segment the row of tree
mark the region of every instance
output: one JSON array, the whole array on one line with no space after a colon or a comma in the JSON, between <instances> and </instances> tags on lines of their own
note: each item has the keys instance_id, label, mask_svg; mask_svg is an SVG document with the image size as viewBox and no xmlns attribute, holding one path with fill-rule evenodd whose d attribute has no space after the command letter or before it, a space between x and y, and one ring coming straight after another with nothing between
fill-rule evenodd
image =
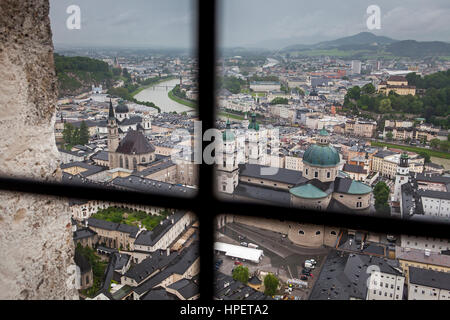
<instances>
[{"instance_id":1,"label":"row of tree","mask_svg":"<svg viewBox=\"0 0 450 320\"><path fill-rule=\"evenodd\" d=\"M63 134L63 138L66 145L69 150L72 146L77 145L84 145L88 143L89 141L89 130L85 121L82 121L79 128L70 123L65 123L64 125Z\"/></svg>"}]
</instances>

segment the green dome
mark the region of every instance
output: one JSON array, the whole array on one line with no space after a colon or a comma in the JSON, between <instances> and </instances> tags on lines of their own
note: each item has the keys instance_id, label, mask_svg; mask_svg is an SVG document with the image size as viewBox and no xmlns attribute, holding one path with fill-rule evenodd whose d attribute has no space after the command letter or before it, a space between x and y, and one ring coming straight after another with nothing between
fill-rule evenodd
<instances>
[{"instance_id":1,"label":"green dome","mask_svg":"<svg viewBox=\"0 0 450 320\"><path fill-rule=\"evenodd\" d=\"M254 112L251 117L252 117L252 119L248 126L248 129L253 129L257 131L259 131L259 125L256 121L256 115Z\"/></svg>"},{"instance_id":2,"label":"green dome","mask_svg":"<svg viewBox=\"0 0 450 320\"><path fill-rule=\"evenodd\" d=\"M293 196L309 199L320 199L328 196L328 194L311 184L307 184L303 185L291 188L289 191Z\"/></svg>"},{"instance_id":3,"label":"green dome","mask_svg":"<svg viewBox=\"0 0 450 320\"><path fill-rule=\"evenodd\" d=\"M324 136L329 136L329 134L327 130L323 128L323 130L322 128L319 132L319 135Z\"/></svg>"},{"instance_id":4,"label":"green dome","mask_svg":"<svg viewBox=\"0 0 450 320\"><path fill-rule=\"evenodd\" d=\"M339 154L335 148L331 146L327 145L321 145L313 144L306 150L303 156L303 162L313 166L329 167L333 167L339 164L340 160Z\"/></svg>"},{"instance_id":5,"label":"green dome","mask_svg":"<svg viewBox=\"0 0 450 320\"><path fill-rule=\"evenodd\" d=\"M231 141L235 139L235 137L231 129L230 122L228 118L226 125L226 129L223 133L223 141Z\"/></svg>"}]
</instances>

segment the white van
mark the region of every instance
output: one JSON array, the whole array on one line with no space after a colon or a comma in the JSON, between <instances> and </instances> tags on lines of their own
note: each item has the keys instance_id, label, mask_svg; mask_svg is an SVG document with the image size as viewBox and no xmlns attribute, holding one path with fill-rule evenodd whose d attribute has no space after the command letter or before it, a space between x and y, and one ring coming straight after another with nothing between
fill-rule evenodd
<instances>
[{"instance_id":1,"label":"white van","mask_svg":"<svg viewBox=\"0 0 450 320\"><path fill-rule=\"evenodd\" d=\"M259 246L255 244L251 243L250 244L249 242L248 247L251 248L257 249Z\"/></svg>"}]
</instances>

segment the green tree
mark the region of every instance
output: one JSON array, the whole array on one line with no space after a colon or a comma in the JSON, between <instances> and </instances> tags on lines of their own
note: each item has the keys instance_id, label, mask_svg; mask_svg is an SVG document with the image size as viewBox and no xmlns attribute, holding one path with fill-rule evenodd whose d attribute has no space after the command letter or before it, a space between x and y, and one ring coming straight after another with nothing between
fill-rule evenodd
<instances>
[{"instance_id":1,"label":"green tree","mask_svg":"<svg viewBox=\"0 0 450 320\"><path fill-rule=\"evenodd\" d=\"M249 277L249 271L247 267L241 266L237 266L233 271L232 273L233 279L241 282L245 284L247 284Z\"/></svg>"},{"instance_id":2,"label":"green tree","mask_svg":"<svg viewBox=\"0 0 450 320\"><path fill-rule=\"evenodd\" d=\"M86 145L89 141L89 130L85 122L86 121L82 121L80 125L79 134L79 139L78 144Z\"/></svg>"},{"instance_id":3,"label":"green tree","mask_svg":"<svg viewBox=\"0 0 450 320\"><path fill-rule=\"evenodd\" d=\"M71 123L65 123L62 135L63 133L63 138L66 143L71 143L72 139L74 134L75 128Z\"/></svg>"},{"instance_id":4,"label":"green tree","mask_svg":"<svg viewBox=\"0 0 450 320\"><path fill-rule=\"evenodd\" d=\"M375 92L375 86L374 88L373 84L369 83L363 86L361 91L365 94L374 94Z\"/></svg>"},{"instance_id":5,"label":"green tree","mask_svg":"<svg viewBox=\"0 0 450 320\"><path fill-rule=\"evenodd\" d=\"M438 148L440 146L440 142L441 142L439 139L435 138L430 141L430 146L433 148Z\"/></svg>"},{"instance_id":6,"label":"green tree","mask_svg":"<svg viewBox=\"0 0 450 320\"><path fill-rule=\"evenodd\" d=\"M265 289L264 293L269 296L274 296L277 291L279 283L279 281L277 277L271 273L270 273L264 277L264 285Z\"/></svg>"},{"instance_id":7,"label":"green tree","mask_svg":"<svg viewBox=\"0 0 450 320\"><path fill-rule=\"evenodd\" d=\"M284 105L288 104L288 100L287 98L277 97L273 99L270 103L272 105L280 104L284 104Z\"/></svg>"},{"instance_id":8,"label":"green tree","mask_svg":"<svg viewBox=\"0 0 450 320\"><path fill-rule=\"evenodd\" d=\"M375 200L375 208L378 213L383 213L387 214L390 213L390 208L388 203L389 195L389 188L386 184L385 182L381 181L379 182L378 182L374 188L373 192Z\"/></svg>"},{"instance_id":9,"label":"green tree","mask_svg":"<svg viewBox=\"0 0 450 320\"><path fill-rule=\"evenodd\" d=\"M389 130L386 134L386 139L388 140L392 140L393 138L393 133L390 131Z\"/></svg>"},{"instance_id":10,"label":"green tree","mask_svg":"<svg viewBox=\"0 0 450 320\"><path fill-rule=\"evenodd\" d=\"M392 111L391 100L388 98L381 100L380 103L379 109L380 113L390 113Z\"/></svg>"},{"instance_id":11,"label":"green tree","mask_svg":"<svg viewBox=\"0 0 450 320\"><path fill-rule=\"evenodd\" d=\"M431 162L431 160L430 156L427 152L423 151L418 153L420 154L419 155L424 158L424 162L427 163Z\"/></svg>"}]
</instances>

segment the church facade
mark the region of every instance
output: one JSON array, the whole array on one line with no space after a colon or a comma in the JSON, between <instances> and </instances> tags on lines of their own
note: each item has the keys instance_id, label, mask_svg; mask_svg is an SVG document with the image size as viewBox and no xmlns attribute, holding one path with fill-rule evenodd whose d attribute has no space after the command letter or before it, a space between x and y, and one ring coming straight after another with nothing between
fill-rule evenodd
<instances>
[{"instance_id":1,"label":"church facade","mask_svg":"<svg viewBox=\"0 0 450 320\"><path fill-rule=\"evenodd\" d=\"M370 213L372 188L366 184L352 179L339 170L340 162L340 156L336 149L329 144L329 133L325 130L321 130L317 138L317 143L310 146L305 152L303 159L303 172L281 168L276 168L274 174L264 173L269 167L260 164L248 162L243 164L236 161L235 138L228 121L227 126L223 134L224 154L224 163L217 166L217 189L220 196L226 199L256 202L263 204L275 204L302 209L324 210L338 212L349 212ZM325 245L332 245L336 242L339 232L337 228L281 221L271 219L225 215L217 218L217 228L228 222L238 222L265 229L286 234L291 241L300 245L315 247ZM248 128L256 131L260 129L253 118ZM260 146L254 149L259 150ZM254 142L258 144L258 140Z\"/></svg>"},{"instance_id":2,"label":"church facade","mask_svg":"<svg viewBox=\"0 0 450 320\"><path fill-rule=\"evenodd\" d=\"M125 136L121 140L119 135L121 131L113 109L112 102L110 102L108 121L108 138L107 143L108 145L109 169L120 168L137 171L139 165L149 164L155 160L155 148L147 139L140 130L129 128ZM122 122L126 120L126 115L121 114L125 112L119 112ZM123 111L119 107L115 110Z\"/></svg>"}]
</instances>

